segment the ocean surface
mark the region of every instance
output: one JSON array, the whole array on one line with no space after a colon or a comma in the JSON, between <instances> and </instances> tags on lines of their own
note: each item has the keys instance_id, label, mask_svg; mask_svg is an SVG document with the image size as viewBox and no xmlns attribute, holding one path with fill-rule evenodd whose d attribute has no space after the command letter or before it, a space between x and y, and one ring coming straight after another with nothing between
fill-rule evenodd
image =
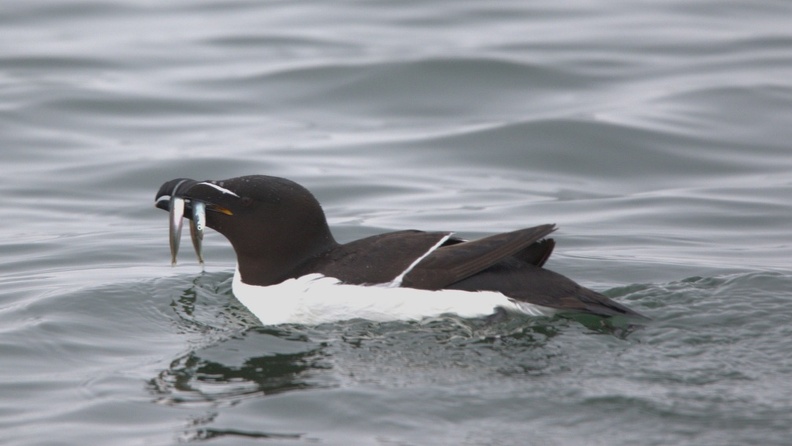
<instances>
[{"instance_id":1,"label":"ocean surface","mask_svg":"<svg viewBox=\"0 0 792 446\"><path fill-rule=\"evenodd\" d=\"M5 445L440 445L790 445L792 434L792 1L443 1L102 1L11 0L0 3L0 226L0 444ZM155 191L171 178L220 179L256 173L287 177L308 187L321 200L339 242L399 229L451 230L468 239L545 223L558 223L556 252L546 266L653 318L649 325L627 334L600 329L596 320L516 317L496 323L447 317L417 322L375 323L355 320L317 326L262 326L230 293L235 254L222 235L207 231L203 272L184 237L179 265L171 268L166 214L154 208Z\"/></svg>"}]
</instances>

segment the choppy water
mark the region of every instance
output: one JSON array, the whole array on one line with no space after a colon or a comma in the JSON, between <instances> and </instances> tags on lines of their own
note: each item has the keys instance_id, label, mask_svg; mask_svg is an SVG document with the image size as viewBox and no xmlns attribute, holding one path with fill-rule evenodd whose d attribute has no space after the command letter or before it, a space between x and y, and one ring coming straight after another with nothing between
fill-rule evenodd
<instances>
[{"instance_id":1,"label":"choppy water","mask_svg":"<svg viewBox=\"0 0 792 446\"><path fill-rule=\"evenodd\" d=\"M792 274L789 269L792 202L792 4L782 1L516 2L294 2L129 0L116 2L10 1L0 5L0 193L4 209L0 235L0 431L3 444L373 444L562 445L592 444L697 445L790 444L792 403ZM205 274L185 251L180 267L170 268L165 214L153 208L153 194L164 180L182 176L218 179L252 173L286 176L307 186L320 197L339 241L404 228L454 230L468 238L549 222L560 224L557 252L547 265L654 318L652 325L622 338L583 323L564 319L514 319L494 325L450 318L413 323L372 324L362 320L316 327L260 327L230 294L233 252L219 234L207 233Z\"/></svg>"}]
</instances>

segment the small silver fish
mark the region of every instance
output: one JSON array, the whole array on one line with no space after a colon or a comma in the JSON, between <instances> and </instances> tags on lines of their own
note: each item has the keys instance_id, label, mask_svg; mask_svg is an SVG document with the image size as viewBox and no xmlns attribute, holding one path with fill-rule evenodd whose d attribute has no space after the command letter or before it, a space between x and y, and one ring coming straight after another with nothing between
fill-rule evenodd
<instances>
[{"instance_id":1,"label":"small silver fish","mask_svg":"<svg viewBox=\"0 0 792 446\"><path fill-rule=\"evenodd\" d=\"M172 196L170 200L169 219L170 226L169 224L170 247L172 259L172 265L176 265L177 261L177 256L180 242L182 227L182 219L184 215L185 201L183 198Z\"/></svg>"},{"instance_id":2,"label":"small silver fish","mask_svg":"<svg viewBox=\"0 0 792 446\"><path fill-rule=\"evenodd\" d=\"M205 203L203 202L192 200L192 220L190 220L190 232L193 245L200 264L204 266L204 261L202 253L202 243L206 217Z\"/></svg>"}]
</instances>

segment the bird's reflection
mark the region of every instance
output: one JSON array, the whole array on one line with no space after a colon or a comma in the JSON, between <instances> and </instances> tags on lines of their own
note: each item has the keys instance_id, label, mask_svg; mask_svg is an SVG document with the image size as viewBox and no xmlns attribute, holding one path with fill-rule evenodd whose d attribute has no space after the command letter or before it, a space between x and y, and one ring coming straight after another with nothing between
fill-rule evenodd
<instances>
[{"instance_id":1,"label":"bird's reflection","mask_svg":"<svg viewBox=\"0 0 792 446\"><path fill-rule=\"evenodd\" d=\"M325 370L329 367L323 354L321 345L306 339L295 339L290 332L261 328L254 328L207 347L190 351L172 360L169 366L149 381L149 388L161 404L196 404L205 403L225 405L252 396L271 395L289 391L318 387L322 386L311 372Z\"/></svg>"}]
</instances>

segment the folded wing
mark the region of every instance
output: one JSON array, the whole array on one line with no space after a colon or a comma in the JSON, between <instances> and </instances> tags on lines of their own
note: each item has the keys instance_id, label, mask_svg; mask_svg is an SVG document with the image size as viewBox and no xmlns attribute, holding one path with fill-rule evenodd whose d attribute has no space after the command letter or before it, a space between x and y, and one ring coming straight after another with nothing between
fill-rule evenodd
<instances>
[{"instance_id":1,"label":"folded wing","mask_svg":"<svg viewBox=\"0 0 792 446\"><path fill-rule=\"evenodd\" d=\"M554 224L548 224L495 235L472 241L453 240L432 252L409 272L404 278L402 286L414 288L434 290L443 288L487 269L506 259L515 257L533 265L541 266L550 254L554 245L552 241L539 242L545 237L557 229Z\"/></svg>"}]
</instances>

